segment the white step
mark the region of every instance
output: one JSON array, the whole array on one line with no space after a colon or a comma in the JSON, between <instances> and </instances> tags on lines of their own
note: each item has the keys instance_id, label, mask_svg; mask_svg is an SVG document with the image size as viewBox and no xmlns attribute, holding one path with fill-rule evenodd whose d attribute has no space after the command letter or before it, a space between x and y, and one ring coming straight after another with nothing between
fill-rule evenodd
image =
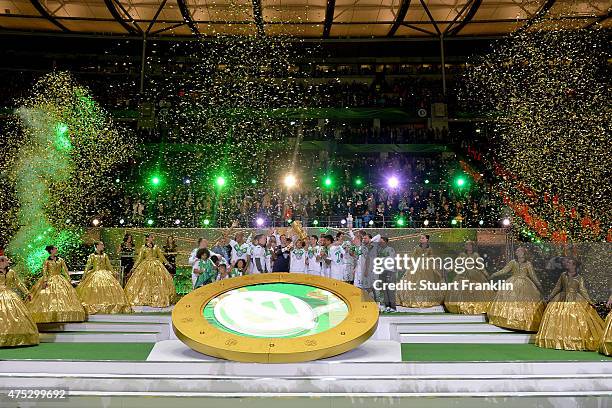
<instances>
[{"instance_id":1,"label":"white step","mask_svg":"<svg viewBox=\"0 0 612 408\"><path fill-rule=\"evenodd\" d=\"M118 322L85 322L83 323L52 323L38 324L38 328L40 332L79 332L83 331L104 332L145 332L158 333L166 331L168 328L168 323L144 323Z\"/></svg>"},{"instance_id":2,"label":"white step","mask_svg":"<svg viewBox=\"0 0 612 408\"><path fill-rule=\"evenodd\" d=\"M125 322L132 323L130 322L143 323L171 323L171 314L143 314L133 313L131 314L102 314L90 315L86 318L88 322Z\"/></svg>"},{"instance_id":3,"label":"white step","mask_svg":"<svg viewBox=\"0 0 612 408\"><path fill-rule=\"evenodd\" d=\"M410 308L401 306L397 306L396 310L400 312L420 313L424 314L433 313L444 313L445 311L443 307L444 306L435 306L428 308Z\"/></svg>"},{"instance_id":4,"label":"white step","mask_svg":"<svg viewBox=\"0 0 612 408\"><path fill-rule=\"evenodd\" d=\"M397 324L397 329L399 334L422 333L500 333L510 333L514 334L514 332L490 324L482 323L467 323L463 324L449 323L432 324L410 323Z\"/></svg>"},{"instance_id":5,"label":"white step","mask_svg":"<svg viewBox=\"0 0 612 408\"><path fill-rule=\"evenodd\" d=\"M40 341L43 343L153 343L163 339L165 339L157 333L112 333L80 332L62 332L58 333L40 333Z\"/></svg>"},{"instance_id":6,"label":"white step","mask_svg":"<svg viewBox=\"0 0 612 408\"><path fill-rule=\"evenodd\" d=\"M454 344L459 343L466 344L524 344L533 343L536 334L512 333L479 333L459 334L453 333L449 334L437 333L426 333L399 334L399 339L401 343L423 343L427 344L432 343L440 344L441 343Z\"/></svg>"},{"instance_id":7,"label":"white step","mask_svg":"<svg viewBox=\"0 0 612 408\"><path fill-rule=\"evenodd\" d=\"M379 319L394 323L486 323L487 321L485 315L469 315L447 314L428 314L416 315L394 314L389 315L381 315Z\"/></svg>"}]
</instances>

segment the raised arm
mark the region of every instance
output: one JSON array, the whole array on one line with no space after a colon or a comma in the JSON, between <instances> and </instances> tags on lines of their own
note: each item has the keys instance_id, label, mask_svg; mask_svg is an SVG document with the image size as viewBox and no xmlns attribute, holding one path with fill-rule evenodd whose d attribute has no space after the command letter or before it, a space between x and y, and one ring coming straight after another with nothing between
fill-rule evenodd
<instances>
[{"instance_id":1,"label":"raised arm","mask_svg":"<svg viewBox=\"0 0 612 408\"><path fill-rule=\"evenodd\" d=\"M489 277L492 279L504 275L510 272L516 267L518 267L518 263L514 260L512 260L506 264L502 269L494 273Z\"/></svg>"}]
</instances>

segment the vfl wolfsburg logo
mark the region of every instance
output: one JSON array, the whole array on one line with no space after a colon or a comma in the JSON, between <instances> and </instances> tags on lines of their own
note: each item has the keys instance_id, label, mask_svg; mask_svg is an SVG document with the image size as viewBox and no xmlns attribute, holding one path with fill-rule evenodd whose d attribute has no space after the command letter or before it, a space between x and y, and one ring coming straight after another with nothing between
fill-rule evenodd
<instances>
[{"instance_id":1,"label":"vfl wolfsburg logo","mask_svg":"<svg viewBox=\"0 0 612 408\"><path fill-rule=\"evenodd\" d=\"M232 291L224 296L214 307L214 315L217 321L230 330L247 335L259 337L284 337L293 336L305 331L313 330L317 323L317 314L311 306L299 298L285 293L270 291Z\"/></svg>"}]
</instances>

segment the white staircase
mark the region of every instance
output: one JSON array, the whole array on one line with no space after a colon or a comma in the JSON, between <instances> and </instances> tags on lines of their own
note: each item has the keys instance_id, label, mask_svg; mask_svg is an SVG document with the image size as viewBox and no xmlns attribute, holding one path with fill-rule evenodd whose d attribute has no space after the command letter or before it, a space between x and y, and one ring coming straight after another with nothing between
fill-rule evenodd
<instances>
[{"instance_id":1,"label":"white staircase","mask_svg":"<svg viewBox=\"0 0 612 408\"><path fill-rule=\"evenodd\" d=\"M115 315L91 315L86 322L72 323L47 323L38 325L41 342L82 343L130 343L134 342L143 343L152 343L173 338L170 315L134 314L117 314Z\"/></svg>"}]
</instances>

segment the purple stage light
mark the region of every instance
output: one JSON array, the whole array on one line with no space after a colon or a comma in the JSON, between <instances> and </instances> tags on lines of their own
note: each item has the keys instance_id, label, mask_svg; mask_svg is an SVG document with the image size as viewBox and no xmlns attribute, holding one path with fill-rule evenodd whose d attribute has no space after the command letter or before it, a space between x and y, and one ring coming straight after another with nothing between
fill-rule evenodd
<instances>
[{"instance_id":1,"label":"purple stage light","mask_svg":"<svg viewBox=\"0 0 612 408\"><path fill-rule=\"evenodd\" d=\"M387 183L390 188L395 189L399 187L399 181L398 177L394 176L392 176L388 178Z\"/></svg>"}]
</instances>

